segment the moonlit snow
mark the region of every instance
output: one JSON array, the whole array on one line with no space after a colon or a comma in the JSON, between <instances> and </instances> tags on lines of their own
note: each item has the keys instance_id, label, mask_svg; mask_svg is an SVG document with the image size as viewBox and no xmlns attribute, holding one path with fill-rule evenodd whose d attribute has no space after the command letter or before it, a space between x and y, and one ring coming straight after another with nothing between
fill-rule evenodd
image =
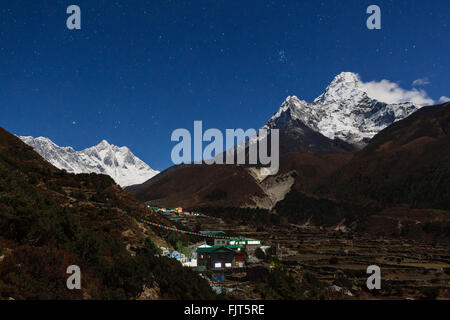
<instances>
[{"instance_id":1,"label":"moonlit snow","mask_svg":"<svg viewBox=\"0 0 450 320\"><path fill-rule=\"evenodd\" d=\"M134 155L127 147L120 147L110 144L105 140L95 146L80 151L76 151L71 147L60 147L47 138L43 137L34 138L21 136L20 139L29 145L45 159L59 169L63 169L70 173L96 173L109 175L114 179L116 183L123 187L143 183L160 172L154 170L141 160Z\"/></svg>"},{"instance_id":2,"label":"moonlit snow","mask_svg":"<svg viewBox=\"0 0 450 320\"><path fill-rule=\"evenodd\" d=\"M355 145L364 145L377 133L391 124L408 116L421 107L411 103L389 104L370 98L364 89L357 75L350 72L343 72L337 75L324 92L311 103L301 100L295 96L289 96L283 103L278 111L270 118L265 127L270 128L283 128L290 120L299 120L312 129L331 139L339 139Z\"/></svg>"}]
</instances>

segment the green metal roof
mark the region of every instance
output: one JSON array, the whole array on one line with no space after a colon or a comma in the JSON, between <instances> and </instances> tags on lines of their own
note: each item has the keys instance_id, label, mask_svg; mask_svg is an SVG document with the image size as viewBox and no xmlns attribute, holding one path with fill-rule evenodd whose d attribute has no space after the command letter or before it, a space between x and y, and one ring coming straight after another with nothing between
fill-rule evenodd
<instances>
[{"instance_id":1,"label":"green metal roof","mask_svg":"<svg viewBox=\"0 0 450 320\"><path fill-rule=\"evenodd\" d=\"M205 271L207 269L206 266L197 266L196 269L198 271Z\"/></svg>"},{"instance_id":2,"label":"green metal roof","mask_svg":"<svg viewBox=\"0 0 450 320\"><path fill-rule=\"evenodd\" d=\"M214 231L204 232L200 231L200 233L214 235L219 235L226 234L225 232L221 231Z\"/></svg>"},{"instance_id":3,"label":"green metal roof","mask_svg":"<svg viewBox=\"0 0 450 320\"><path fill-rule=\"evenodd\" d=\"M220 245L216 245L209 247L197 248L197 252L200 253L211 253L220 248L224 247L230 249L235 250L239 248L244 248L244 246L242 245L228 245L224 246Z\"/></svg>"},{"instance_id":4,"label":"green metal roof","mask_svg":"<svg viewBox=\"0 0 450 320\"><path fill-rule=\"evenodd\" d=\"M262 242L261 241L257 239L245 238L232 238L228 240L231 241L239 241L237 242L242 241L258 241Z\"/></svg>"}]
</instances>

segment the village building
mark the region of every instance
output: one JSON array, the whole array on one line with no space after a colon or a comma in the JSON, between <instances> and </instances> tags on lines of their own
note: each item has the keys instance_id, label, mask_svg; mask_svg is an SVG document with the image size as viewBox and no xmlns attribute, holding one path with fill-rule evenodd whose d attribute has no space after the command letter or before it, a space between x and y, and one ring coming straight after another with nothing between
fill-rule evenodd
<instances>
[{"instance_id":1,"label":"village building","mask_svg":"<svg viewBox=\"0 0 450 320\"><path fill-rule=\"evenodd\" d=\"M206 238L206 240L205 240L207 244L212 246L215 245L225 245L227 244L225 237L226 237L226 233L222 231L200 231L199 233L205 236ZM222 243L223 241L218 241L217 244L216 244L216 240L225 240L225 241L226 242Z\"/></svg>"},{"instance_id":2,"label":"village building","mask_svg":"<svg viewBox=\"0 0 450 320\"><path fill-rule=\"evenodd\" d=\"M149 203L146 203L146 206L156 211L157 211L161 209L162 209L162 207L158 205Z\"/></svg>"},{"instance_id":3,"label":"village building","mask_svg":"<svg viewBox=\"0 0 450 320\"><path fill-rule=\"evenodd\" d=\"M219 238L217 239L212 239L214 240L214 244L212 245L219 246L224 246L228 245L228 240L226 239Z\"/></svg>"},{"instance_id":4,"label":"village building","mask_svg":"<svg viewBox=\"0 0 450 320\"><path fill-rule=\"evenodd\" d=\"M225 232L221 231L200 231L201 234L207 236L206 241L207 244L213 246L224 246L243 245L247 251L253 251L261 246L261 241L256 239L240 238L231 238L227 237Z\"/></svg>"},{"instance_id":5,"label":"village building","mask_svg":"<svg viewBox=\"0 0 450 320\"><path fill-rule=\"evenodd\" d=\"M174 208L171 208L169 209L170 211L178 214L182 214L183 212L182 207L178 207Z\"/></svg>"},{"instance_id":6,"label":"village building","mask_svg":"<svg viewBox=\"0 0 450 320\"><path fill-rule=\"evenodd\" d=\"M182 262L183 267L184 266L193 268L198 266L197 263L197 252L195 251L193 252L192 252L191 256L186 258L185 261Z\"/></svg>"},{"instance_id":7,"label":"village building","mask_svg":"<svg viewBox=\"0 0 450 320\"><path fill-rule=\"evenodd\" d=\"M232 246L219 246L197 247L197 264L199 267L203 266L208 269L217 271L224 270L241 267L245 267L246 255L244 246L240 245L236 245Z\"/></svg>"},{"instance_id":8,"label":"village building","mask_svg":"<svg viewBox=\"0 0 450 320\"><path fill-rule=\"evenodd\" d=\"M176 214L178 214L178 215L183 213L183 211L182 207L170 208L166 208L156 204L146 203L146 206L158 212L166 213L169 212Z\"/></svg>"},{"instance_id":9,"label":"village building","mask_svg":"<svg viewBox=\"0 0 450 320\"><path fill-rule=\"evenodd\" d=\"M174 222L181 222L185 219L183 217L171 211L161 211L163 217L167 219Z\"/></svg>"},{"instance_id":10,"label":"village building","mask_svg":"<svg viewBox=\"0 0 450 320\"><path fill-rule=\"evenodd\" d=\"M255 250L261 246L261 240L242 238L234 238L228 240L228 245L242 245L245 247L247 251L253 251Z\"/></svg>"}]
</instances>

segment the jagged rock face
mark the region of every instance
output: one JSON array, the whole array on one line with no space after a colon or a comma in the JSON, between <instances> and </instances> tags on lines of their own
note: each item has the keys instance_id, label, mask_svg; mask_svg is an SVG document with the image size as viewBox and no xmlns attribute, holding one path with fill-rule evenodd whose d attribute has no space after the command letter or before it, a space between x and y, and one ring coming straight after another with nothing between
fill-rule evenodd
<instances>
[{"instance_id":1,"label":"jagged rock face","mask_svg":"<svg viewBox=\"0 0 450 320\"><path fill-rule=\"evenodd\" d=\"M127 147L120 147L110 144L104 140L97 145L81 151L76 151L71 147L60 147L47 138L41 137L36 138L30 137L18 137L23 141L29 145L45 159L58 168L63 169L71 173L97 173L109 175L122 187L143 183L160 172L154 170L141 160L134 155Z\"/></svg>"},{"instance_id":2,"label":"jagged rock face","mask_svg":"<svg viewBox=\"0 0 450 320\"><path fill-rule=\"evenodd\" d=\"M283 129L291 127L288 131L294 130L302 125L332 140L339 140L360 147L364 146L375 134L391 124L408 116L420 108L411 103L389 104L378 101L369 97L365 91L357 75L349 72L343 72L335 77L324 93L315 99L312 104L299 99L295 96L289 96L283 103L278 111L270 118L265 127L270 128Z\"/></svg>"}]
</instances>

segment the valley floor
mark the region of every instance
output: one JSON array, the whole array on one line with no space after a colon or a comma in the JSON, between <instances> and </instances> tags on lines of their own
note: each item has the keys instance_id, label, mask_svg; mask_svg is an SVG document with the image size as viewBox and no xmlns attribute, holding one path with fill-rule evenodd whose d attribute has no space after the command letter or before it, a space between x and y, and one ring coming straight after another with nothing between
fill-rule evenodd
<instances>
[{"instance_id":1,"label":"valley floor","mask_svg":"<svg viewBox=\"0 0 450 320\"><path fill-rule=\"evenodd\" d=\"M430 243L414 240L381 238L359 233L323 230L319 228L290 225L267 228L263 231L257 232L255 227L234 223L227 223L218 218L201 216L188 219L186 223L190 225L201 224L202 229L222 230L230 234L238 234L246 237L259 239L265 245L277 248L277 259L287 272L301 283L307 273L319 280L324 299L450 299L450 254L448 244ZM260 299L255 289L258 283L246 281L239 281L239 277L246 279L242 272L231 277L234 281L223 283L211 283L229 289L233 296L243 299ZM381 290L367 290L366 281L370 274L366 274L369 265L378 265L381 270ZM270 267L269 262L261 262L261 266Z\"/></svg>"}]
</instances>

